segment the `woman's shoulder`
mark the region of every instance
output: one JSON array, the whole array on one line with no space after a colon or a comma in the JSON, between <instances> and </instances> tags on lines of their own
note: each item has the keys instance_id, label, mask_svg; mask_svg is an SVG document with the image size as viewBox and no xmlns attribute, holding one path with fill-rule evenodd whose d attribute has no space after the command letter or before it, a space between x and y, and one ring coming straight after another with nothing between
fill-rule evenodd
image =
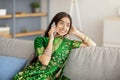
<instances>
[{"instance_id":1,"label":"woman's shoulder","mask_svg":"<svg viewBox=\"0 0 120 80\"><path fill-rule=\"evenodd\" d=\"M81 40L72 39L68 38L65 38L66 41L73 42L81 42Z\"/></svg>"},{"instance_id":2,"label":"woman's shoulder","mask_svg":"<svg viewBox=\"0 0 120 80\"><path fill-rule=\"evenodd\" d=\"M64 39L68 41L74 41L66 37Z\"/></svg>"},{"instance_id":3,"label":"woman's shoulder","mask_svg":"<svg viewBox=\"0 0 120 80\"><path fill-rule=\"evenodd\" d=\"M41 36L37 36L34 40L34 41L43 40L48 40L48 37Z\"/></svg>"}]
</instances>

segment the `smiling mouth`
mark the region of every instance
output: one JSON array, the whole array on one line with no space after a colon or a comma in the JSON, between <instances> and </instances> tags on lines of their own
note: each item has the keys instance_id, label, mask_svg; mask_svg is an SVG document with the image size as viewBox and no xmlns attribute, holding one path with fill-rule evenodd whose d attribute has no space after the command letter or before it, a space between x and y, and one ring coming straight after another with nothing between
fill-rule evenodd
<instances>
[{"instance_id":1,"label":"smiling mouth","mask_svg":"<svg viewBox=\"0 0 120 80\"><path fill-rule=\"evenodd\" d=\"M62 34L68 32L64 30L60 30L60 34L61 32Z\"/></svg>"}]
</instances>

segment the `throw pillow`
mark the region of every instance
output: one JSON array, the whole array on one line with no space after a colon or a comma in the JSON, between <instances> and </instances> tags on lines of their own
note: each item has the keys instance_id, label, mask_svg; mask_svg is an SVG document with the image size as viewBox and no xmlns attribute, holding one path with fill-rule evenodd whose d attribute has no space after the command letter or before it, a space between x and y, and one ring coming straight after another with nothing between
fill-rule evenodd
<instances>
[{"instance_id":1,"label":"throw pillow","mask_svg":"<svg viewBox=\"0 0 120 80\"><path fill-rule=\"evenodd\" d=\"M13 76L21 70L25 65L27 60L25 59L18 58L14 57L4 56L0 56L0 80L12 80Z\"/></svg>"}]
</instances>

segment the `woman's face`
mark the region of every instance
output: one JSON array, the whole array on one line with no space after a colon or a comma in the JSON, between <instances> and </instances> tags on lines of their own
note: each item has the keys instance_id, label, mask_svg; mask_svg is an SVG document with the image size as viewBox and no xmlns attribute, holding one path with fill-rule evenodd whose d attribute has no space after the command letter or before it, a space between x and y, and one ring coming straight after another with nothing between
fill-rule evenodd
<instances>
[{"instance_id":1,"label":"woman's face","mask_svg":"<svg viewBox=\"0 0 120 80\"><path fill-rule=\"evenodd\" d=\"M63 36L67 34L70 28L70 19L67 17L63 17L57 24L56 26L57 32L59 35Z\"/></svg>"}]
</instances>

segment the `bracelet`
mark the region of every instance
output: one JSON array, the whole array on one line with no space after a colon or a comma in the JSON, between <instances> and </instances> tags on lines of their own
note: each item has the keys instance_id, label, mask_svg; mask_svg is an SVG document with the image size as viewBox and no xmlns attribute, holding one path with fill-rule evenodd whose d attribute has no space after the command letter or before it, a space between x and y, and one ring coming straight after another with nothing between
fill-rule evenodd
<instances>
[{"instance_id":1,"label":"bracelet","mask_svg":"<svg viewBox=\"0 0 120 80\"><path fill-rule=\"evenodd\" d=\"M87 36L86 36L84 40L83 41L84 43L88 43L89 39Z\"/></svg>"},{"instance_id":2,"label":"bracelet","mask_svg":"<svg viewBox=\"0 0 120 80\"><path fill-rule=\"evenodd\" d=\"M45 52L53 53L52 52L52 51L48 49L46 49Z\"/></svg>"},{"instance_id":3,"label":"bracelet","mask_svg":"<svg viewBox=\"0 0 120 80\"><path fill-rule=\"evenodd\" d=\"M47 55L50 56L51 56L52 52L51 50L47 49L43 52Z\"/></svg>"}]
</instances>

